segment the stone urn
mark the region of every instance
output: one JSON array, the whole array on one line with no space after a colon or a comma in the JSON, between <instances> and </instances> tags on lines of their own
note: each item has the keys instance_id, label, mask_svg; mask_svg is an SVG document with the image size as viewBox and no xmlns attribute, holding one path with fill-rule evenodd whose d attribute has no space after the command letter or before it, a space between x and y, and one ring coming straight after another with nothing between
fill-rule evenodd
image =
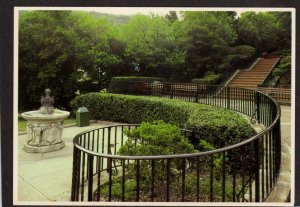
<instances>
[{"instance_id":1,"label":"stone urn","mask_svg":"<svg viewBox=\"0 0 300 207\"><path fill-rule=\"evenodd\" d=\"M62 149L65 145L62 139L63 125L63 121L70 116L70 112L60 110L53 108L54 98L50 96L50 89L45 89L46 96L41 98L41 106L40 110L25 112L20 115L27 121L27 140L24 146L24 151L32 153L41 153L54 151Z\"/></svg>"}]
</instances>

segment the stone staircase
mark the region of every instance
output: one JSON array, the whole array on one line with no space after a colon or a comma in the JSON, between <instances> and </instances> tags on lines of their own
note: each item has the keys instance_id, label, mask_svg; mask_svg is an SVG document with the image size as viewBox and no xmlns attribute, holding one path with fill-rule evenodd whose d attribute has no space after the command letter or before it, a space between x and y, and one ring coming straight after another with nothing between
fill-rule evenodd
<instances>
[{"instance_id":1,"label":"stone staircase","mask_svg":"<svg viewBox=\"0 0 300 207\"><path fill-rule=\"evenodd\" d=\"M256 89L258 85L262 84L274 67L280 58L272 56L273 57L268 57L262 58L256 62L257 63L249 68L250 69L244 70L240 70L235 76L228 84L228 86L246 88L252 89Z\"/></svg>"}]
</instances>

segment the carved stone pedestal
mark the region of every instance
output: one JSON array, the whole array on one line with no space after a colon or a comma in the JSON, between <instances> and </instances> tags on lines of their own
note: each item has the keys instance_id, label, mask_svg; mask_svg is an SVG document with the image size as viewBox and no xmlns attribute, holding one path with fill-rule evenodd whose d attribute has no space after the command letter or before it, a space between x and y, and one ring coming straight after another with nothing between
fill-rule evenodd
<instances>
[{"instance_id":1,"label":"carved stone pedestal","mask_svg":"<svg viewBox=\"0 0 300 207\"><path fill-rule=\"evenodd\" d=\"M63 139L62 141L63 124L63 120L67 118L70 113L66 111L63 111L55 109L53 113L49 114L42 114L38 111L33 111L22 113L22 117L27 120L27 141L24 145L24 151L31 153L41 153L54 151L59 150L65 146Z\"/></svg>"}]
</instances>

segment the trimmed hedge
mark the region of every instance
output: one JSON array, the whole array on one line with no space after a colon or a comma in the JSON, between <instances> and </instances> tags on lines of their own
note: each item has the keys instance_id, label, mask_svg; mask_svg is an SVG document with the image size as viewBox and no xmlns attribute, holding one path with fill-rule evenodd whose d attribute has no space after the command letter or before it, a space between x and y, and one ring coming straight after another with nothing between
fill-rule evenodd
<instances>
[{"instance_id":1,"label":"trimmed hedge","mask_svg":"<svg viewBox=\"0 0 300 207\"><path fill-rule=\"evenodd\" d=\"M127 76L120 76L118 77L113 77L110 82L108 89L109 92L115 93L119 93L124 94L129 93L132 91L140 91L147 90L147 88L145 88L145 82L152 82L157 81L164 82L168 81L164 78L154 77L147 77Z\"/></svg>"},{"instance_id":2,"label":"trimmed hedge","mask_svg":"<svg viewBox=\"0 0 300 207\"><path fill-rule=\"evenodd\" d=\"M229 110L201 104L163 98L142 96L123 95L106 93L88 93L77 97L71 101L71 106L74 111L79 107L84 106L89 109L92 118L96 119L119 122L134 123L140 123L143 121L149 121L162 120L168 123L173 124L179 127L193 129L197 131L197 140L193 140L198 143L201 138L215 145L226 145L230 143L236 143L253 135L254 131L245 119L236 113Z\"/></svg>"}]
</instances>

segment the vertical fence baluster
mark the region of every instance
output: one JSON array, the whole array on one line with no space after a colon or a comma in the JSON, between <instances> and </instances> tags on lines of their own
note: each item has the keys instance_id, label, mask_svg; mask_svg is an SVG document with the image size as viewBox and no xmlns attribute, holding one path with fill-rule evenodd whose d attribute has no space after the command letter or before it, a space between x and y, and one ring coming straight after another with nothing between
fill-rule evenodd
<instances>
[{"instance_id":1,"label":"vertical fence baluster","mask_svg":"<svg viewBox=\"0 0 300 207\"><path fill-rule=\"evenodd\" d=\"M268 159L269 155L268 154L268 146L269 148L268 139L268 132L265 136L265 142L266 140L265 147L265 157L266 173L266 193L268 196L269 192L269 171L268 167L269 169L268 162L269 164Z\"/></svg>"},{"instance_id":2,"label":"vertical fence baluster","mask_svg":"<svg viewBox=\"0 0 300 207\"><path fill-rule=\"evenodd\" d=\"M262 136L261 139L261 156L260 154L261 160L261 173L262 171L261 176L261 190L262 198L264 198L264 191L265 193L264 185L265 175L264 177L265 172L264 174L265 169L264 162L264 149L265 151L264 146L264 136Z\"/></svg>"},{"instance_id":3,"label":"vertical fence baluster","mask_svg":"<svg viewBox=\"0 0 300 207\"><path fill-rule=\"evenodd\" d=\"M246 201L245 200L245 166L244 159L244 155L245 154L241 153L241 164L242 162L241 171L242 182L241 186L242 184L241 189L242 187L241 191L242 197L242 202ZM242 150L240 151L245 151L242 149L246 149L243 147L241 147Z\"/></svg>"},{"instance_id":4,"label":"vertical fence baluster","mask_svg":"<svg viewBox=\"0 0 300 207\"><path fill-rule=\"evenodd\" d=\"M136 202L139 202L140 192L140 160L136 160L136 168L137 166L136 173Z\"/></svg>"},{"instance_id":5,"label":"vertical fence baluster","mask_svg":"<svg viewBox=\"0 0 300 207\"><path fill-rule=\"evenodd\" d=\"M98 169L97 180L97 189L98 191L97 196L97 200L100 201L100 196L101 192L100 190L100 186L101 182L100 184L101 180L101 171L102 170ZM98 165L97 165L98 167L96 168L100 168L100 166L101 158L99 157L97 157L97 161Z\"/></svg>"},{"instance_id":6,"label":"vertical fence baluster","mask_svg":"<svg viewBox=\"0 0 300 207\"><path fill-rule=\"evenodd\" d=\"M122 164L122 201L125 201L125 159L123 159L121 160Z\"/></svg>"},{"instance_id":7,"label":"vertical fence baluster","mask_svg":"<svg viewBox=\"0 0 300 207\"><path fill-rule=\"evenodd\" d=\"M154 199L154 195L155 197L154 191L154 187L155 181L154 183L155 179L155 160L153 160L155 159L151 160L151 200L153 203Z\"/></svg>"},{"instance_id":8,"label":"vertical fence baluster","mask_svg":"<svg viewBox=\"0 0 300 207\"><path fill-rule=\"evenodd\" d=\"M214 201L213 200L213 181L214 177L213 179L214 169L214 158L213 156L215 155L211 155L210 162L210 202Z\"/></svg>"},{"instance_id":9,"label":"vertical fence baluster","mask_svg":"<svg viewBox=\"0 0 300 207\"><path fill-rule=\"evenodd\" d=\"M92 151L94 151L94 144L95 134L95 130L93 130L92 133Z\"/></svg>"},{"instance_id":10,"label":"vertical fence baluster","mask_svg":"<svg viewBox=\"0 0 300 207\"><path fill-rule=\"evenodd\" d=\"M117 125L115 128L115 133L114 146L114 154L116 155L117 154L116 149L117 151Z\"/></svg>"},{"instance_id":11,"label":"vertical fence baluster","mask_svg":"<svg viewBox=\"0 0 300 207\"><path fill-rule=\"evenodd\" d=\"M77 187L76 185L78 177L78 168L77 170L78 166L77 164L78 160L78 153L79 151L75 145L73 147L73 163L72 176L72 180L71 197L71 201L75 201L76 191L77 191L76 187Z\"/></svg>"},{"instance_id":12,"label":"vertical fence baluster","mask_svg":"<svg viewBox=\"0 0 300 207\"><path fill-rule=\"evenodd\" d=\"M110 202L112 198L112 158L107 158L107 160L108 166L107 164L109 175L109 194L108 198Z\"/></svg>"},{"instance_id":13,"label":"vertical fence baluster","mask_svg":"<svg viewBox=\"0 0 300 207\"><path fill-rule=\"evenodd\" d=\"M257 115L257 120L259 124L261 122L260 115L260 93L258 92L256 92L256 101Z\"/></svg>"},{"instance_id":14,"label":"vertical fence baluster","mask_svg":"<svg viewBox=\"0 0 300 207\"><path fill-rule=\"evenodd\" d=\"M80 176L81 160L81 156L82 152L78 150L78 158L77 162L78 170L77 176L76 189L75 200L78 201L79 201L79 197L80 181Z\"/></svg>"},{"instance_id":15,"label":"vertical fence baluster","mask_svg":"<svg viewBox=\"0 0 300 207\"><path fill-rule=\"evenodd\" d=\"M272 144L273 132L272 134L273 128L269 133L269 137L268 135L269 139L269 166L270 170L269 168L270 172L270 188L274 187L273 186L273 172L272 157Z\"/></svg>"},{"instance_id":16,"label":"vertical fence baluster","mask_svg":"<svg viewBox=\"0 0 300 207\"><path fill-rule=\"evenodd\" d=\"M82 167L82 174L81 179L82 177L81 186L81 201L85 200L84 199L84 182L85 168L85 152L83 152L83 156Z\"/></svg>"},{"instance_id":17,"label":"vertical fence baluster","mask_svg":"<svg viewBox=\"0 0 300 207\"><path fill-rule=\"evenodd\" d=\"M231 95L230 97L231 93L230 95L231 90L230 92L230 87L227 87L227 109L231 109L230 108Z\"/></svg>"},{"instance_id":18,"label":"vertical fence baluster","mask_svg":"<svg viewBox=\"0 0 300 207\"><path fill-rule=\"evenodd\" d=\"M89 168L88 173L89 171L88 178L88 201L92 201L93 199L93 165L94 167L93 158L94 158L92 154L91 156L89 153L88 158L88 170Z\"/></svg>"},{"instance_id":19,"label":"vertical fence baluster","mask_svg":"<svg viewBox=\"0 0 300 207\"><path fill-rule=\"evenodd\" d=\"M200 164L200 159L199 161L200 157L197 157L197 202L199 202L200 196L199 198L200 188L200 166L199 168Z\"/></svg>"},{"instance_id":20,"label":"vertical fence baluster","mask_svg":"<svg viewBox=\"0 0 300 207\"><path fill-rule=\"evenodd\" d=\"M235 161L235 153L236 152L232 151L233 158L232 161L233 159L232 168L232 178L233 182L232 185L233 183L232 192L232 198L234 203L236 200L236 176Z\"/></svg>"},{"instance_id":21,"label":"vertical fence baluster","mask_svg":"<svg viewBox=\"0 0 300 207\"><path fill-rule=\"evenodd\" d=\"M166 189L166 195L167 193L166 197L166 201L169 202L170 198L169 200L170 194L170 161L172 160L168 159L167 160L167 180L166 178L167 183L165 184L167 184Z\"/></svg>"},{"instance_id":22,"label":"vertical fence baluster","mask_svg":"<svg viewBox=\"0 0 300 207\"><path fill-rule=\"evenodd\" d=\"M226 176L225 178L226 170L226 162L225 164L226 160L225 157L226 155L224 151L221 156L222 156L222 202L225 202L225 195L226 187L225 182Z\"/></svg>"},{"instance_id":23,"label":"vertical fence baluster","mask_svg":"<svg viewBox=\"0 0 300 207\"><path fill-rule=\"evenodd\" d=\"M122 124L121 131L121 146L123 146L124 138L124 127Z\"/></svg>"},{"instance_id":24,"label":"vertical fence baluster","mask_svg":"<svg viewBox=\"0 0 300 207\"><path fill-rule=\"evenodd\" d=\"M99 152L99 141L100 135L99 137L100 130L98 128L97 133L97 143L96 141L97 145L97 152Z\"/></svg>"},{"instance_id":25,"label":"vertical fence baluster","mask_svg":"<svg viewBox=\"0 0 300 207\"><path fill-rule=\"evenodd\" d=\"M260 145L259 141L261 141L258 139L256 140L255 141L255 202L259 202L260 200Z\"/></svg>"},{"instance_id":26,"label":"vertical fence baluster","mask_svg":"<svg viewBox=\"0 0 300 207\"><path fill-rule=\"evenodd\" d=\"M186 168L186 161L184 157L182 160L182 202L186 201L185 200L185 182Z\"/></svg>"},{"instance_id":27,"label":"vertical fence baluster","mask_svg":"<svg viewBox=\"0 0 300 207\"><path fill-rule=\"evenodd\" d=\"M112 154L111 151L111 144L110 146L111 142L111 127L106 128L108 129L108 133L107 146L107 152L108 154ZM107 165L107 169L108 171L112 170L108 168L112 168L113 167L109 164L112 164L108 162Z\"/></svg>"},{"instance_id":28,"label":"vertical fence baluster","mask_svg":"<svg viewBox=\"0 0 300 207\"><path fill-rule=\"evenodd\" d=\"M250 169L249 172L249 201L252 202L252 173Z\"/></svg>"},{"instance_id":29,"label":"vertical fence baluster","mask_svg":"<svg viewBox=\"0 0 300 207\"><path fill-rule=\"evenodd\" d=\"M105 139L104 140L105 136L105 128L103 128L102 131L102 153L104 153ZM102 165L102 167L103 167L103 166Z\"/></svg>"}]
</instances>

